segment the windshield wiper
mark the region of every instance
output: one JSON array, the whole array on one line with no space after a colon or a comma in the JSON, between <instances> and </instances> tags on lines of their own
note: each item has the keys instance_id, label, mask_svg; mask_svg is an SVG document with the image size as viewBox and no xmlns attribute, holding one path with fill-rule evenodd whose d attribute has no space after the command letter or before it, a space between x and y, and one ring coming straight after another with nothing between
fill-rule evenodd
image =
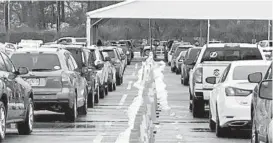
<instances>
[{"instance_id":1,"label":"windshield wiper","mask_svg":"<svg viewBox=\"0 0 273 143\"><path fill-rule=\"evenodd\" d=\"M36 68L38 69L32 69L32 71L46 71L51 70L53 69L40 68Z\"/></svg>"}]
</instances>

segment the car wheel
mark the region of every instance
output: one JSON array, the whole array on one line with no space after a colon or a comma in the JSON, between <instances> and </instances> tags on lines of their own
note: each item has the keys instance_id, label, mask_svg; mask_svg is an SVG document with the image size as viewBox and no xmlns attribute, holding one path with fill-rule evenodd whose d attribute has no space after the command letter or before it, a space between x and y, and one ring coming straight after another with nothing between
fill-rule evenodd
<instances>
[{"instance_id":1,"label":"car wheel","mask_svg":"<svg viewBox=\"0 0 273 143\"><path fill-rule=\"evenodd\" d=\"M113 91L113 82L110 82L108 85L108 89L109 91Z\"/></svg>"},{"instance_id":2,"label":"car wheel","mask_svg":"<svg viewBox=\"0 0 273 143\"><path fill-rule=\"evenodd\" d=\"M113 83L113 91L117 90L116 89L116 83Z\"/></svg>"},{"instance_id":3,"label":"car wheel","mask_svg":"<svg viewBox=\"0 0 273 143\"><path fill-rule=\"evenodd\" d=\"M33 128L34 118L34 107L32 99L30 97L29 102L27 113L26 118L24 122L17 123L17 129L19 134L22 135L28 135L32 132Z\"/></svg>"},{"instance_id":4,"label":"car wheel","mask_svg":"<svg viewBox=\"0 0 273 143\"><path fill-rule=\"evenodd\" d=\"M216 124L212 119L211 111L209 108L209 126L211 131L215 131L216 125Z\"/></svg>"},{"instance_id":5,"label":"car wheel","mask_svg":"<svg viewBox=\"0 0 273 143\"><path fill-rule=\"evenodd\" d=\"M188 77L185 77L183 74L183 85L187 86L189 81Z\"/></svg>"},{"instance_id":6,"label":"car wheel","mask_svg":"<svg viewBox=\"0 0 273 143\"><path fill-rule=\"evenodd\" d=\"M171 72L175 72L174 67L171 67Z\"/></svg>"},{"instance_id":7,"label":"car wheel","mask_svg":"<svg viewBox=\"0 0 273 143\"><path fill-rule=\"evenodd\" d=\"M204 115L204 102L201 100L199 100L194 97L193 96L192 107L193 117L197 117L197 118L205 116Z\"/></svg>"},{"instance_id":8,"label":"car wheel","mask_svg":"<svg viewBox=\"0 0 273 143\"><path fill-rule=\"evenodd\" d=\"M116 80L117 84L116 82L117 85L121 85L121 80L119 76L117 76Z\"/></svg>"},{"instance_id":9,"label":"car wheel","mask_svg":"<svg viewBox=\"0 0 273 143\"><path fill-rule=\"evenodd\" d=\"M84 100L84 105L83 106L79 108L79 113L82 115L86 115L87 114L88 106L88 99L87 101L88 97L87 91L89 90L85 89L84 94L85 99Z\"/></svg>"},{"instance_id":10,"label":"car wheel","mask_svg":"<svg viewBox=\"0 0 273 143\"><path fill-rule=\"evenodd\" d=\"M256 130L256 126L254 122L254 118L252 121L252 125L251 138L251 143L259 143L257 134Z\"/></svg>"},{"instance_id":11,"label":"car wheel","mask_svg":"<svg viewBox=\"0 0 273 143\"><path fill-rule=\"evenodd\" d=\"M2 101L0 101L0 140L3 140L5 138L6 130L6 110L4 105Z\"/></svg>"},{"instance_id":12,"label":"car wheel","mask_svg":"<svg viewBox=\"0 0 273 143\"><path fill-rule=\"evenodd\" d=\"M131 63L132 62L128 60L127 63L127 65L130 65Z\"/></svg>"},{"instance_id":13,"label":"car wheel","mask_svg":"<svg viewBox=\"0 0 273 143\"><path fill-rule=\"evenodd\" d=\"M227 128L222 128L220 125L219 117L217 107L216 105L216 136L219 137L224 137L224 136L226 129Z\"/></svg>"},{"instance_id":14,"label":"car wheel","mask_svg":"<svg viewBox=\"0 0 273 143\"><path fill-rule=\"evenodd\" d=\"M105 89L104 87L105 92L105 96L109 95L108 94L108 84L105 84Z\"/></svg>"},{"instance_id":15,"label":"car wheel","mask_svg":"<svg viewBox=\"0 0 273 143\"><path fill-rule=\"evenodd\" d=\"M89 108L93 108L96 101L94 100L96 100L95 97L96 99L95 95L96 97L95 92L93 88L90 93L89 91L88 97L88 101L87 99L88 102L88 106Z\"/></svg>"},{"instance_id":16,"label":"car wheel","mask_svg":"<svg viewBox=\"0 0 273 143\"><path fill-rule=\"evenodd\" d=\"M121 85L123 82L123 76L119 79L121 80Z\"/></svg>"},{"instance_id":17,"label":"car wheel","mask_svg":"<svg viewBox=\"0 0 273 143\"><path fill-rule=\"evenodd\" d=\"M190 97L189 96L190 100L189 105L189 110L192 111L192 95L190 91L190 87L189 89L189 93Z\"/></svg>"},{"instance_id":18,"label":"car wheel","mask_svg":"<svg viewBox=\"0 0 273 143\"><path fill-rule=\"evenodd\" d=\"M181 85L182 84L184 83L183 79L184 81L183 70L181 70L181 79L180 77L181 81Z\"/></svg>"},{"instance_id":19,"label":"car wheel","mask_svg":"<svg viewBox=\"0 0 273 143\"><path fill-rule=\"evenodd\" d=\"M101 88L100 89L99 95L102 100L105 96L105 89L103 87Z\"/></svg>"},{"instance_id":20,"label":"car wheel","mask_svg":"<svg viewBox=\"0 0 273 143\"><path fill-rule=\"evenodd\" d=\"M99 103L100 94L100 90L98 86L97 88L96 91L97 89L94 99L95 97L95 103Z\"/></svg>"},{"instance_id":21,"label":"car wheel","mask_svg":"<svg viewBox=\"0 0 273 143\"><path fill-rule=\"evenodd\" d=\"M66 112L65 111L65 116L68 121L70 122L74 122L76 119L78 115L77 108L77 99L75 96L73 106L72 108L68 108Z\"/></svg>"},{"instance_id":22,"label":"car wheel","mask_svg":"<svg viewBox=\"0 0 273 143\"><path fill-rule=\"evenodd\" d=\"M176 75L180 74L179 73L179 69L176 69Z\"/></svg>"}]
</instances>

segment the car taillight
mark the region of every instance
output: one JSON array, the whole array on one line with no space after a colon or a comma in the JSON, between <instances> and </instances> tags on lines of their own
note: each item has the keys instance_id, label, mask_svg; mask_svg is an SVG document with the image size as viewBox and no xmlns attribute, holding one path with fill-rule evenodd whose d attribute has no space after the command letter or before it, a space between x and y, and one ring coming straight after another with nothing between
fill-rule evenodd
<instances>
[{"instance_id":1,"label":"car taillight","mask_svg":"<svg viewBox=\"0 0 273 143\"><path fill-rule=\"evenodd\" d=\"M70 80L69 75L63 72L61 75L61 79L63 87L64 86L66 86L70 84Z\"/></svg>"},{"instance_id":2,"label":"car taillight","mask_svg":"<svg viewBox=\"0 0 273 143\"><path fill-rule=\"evenodd\" d=\"M198 68L197 68L194 74L194 79L196 83L202 83L202 79L203 69L204 68L200 67Z\"/></svg>"},{"instance_id":3,"label":"car taillight","mask_svg":"<svg viewBox=\"0 0 273 143\"><path fill-rule=\"evenodd\" d=\"M227 96L247 96L252 93L252 90L248 90L242 89L231 87L226 87L225 90L225 92Z\"/></svg>"}]
</instances>

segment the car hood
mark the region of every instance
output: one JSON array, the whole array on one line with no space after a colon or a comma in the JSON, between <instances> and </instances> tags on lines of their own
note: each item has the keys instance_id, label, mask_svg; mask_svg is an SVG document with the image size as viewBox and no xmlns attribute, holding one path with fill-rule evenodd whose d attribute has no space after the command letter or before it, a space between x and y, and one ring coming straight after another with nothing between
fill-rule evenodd
<instances>
[{"instance_id":1,"label":"car hood","mask_svg":"<svg viewBox=\"0 0 273 143\"><path fill-rule=\"evenodd\" d=\"M21 76L23 77L27 77L34 76L42 77L57 76L61 76L61 73L64 71L60 70L55 70L57 71L29 71L29 73Z\"/></svg>"}]
</instances>

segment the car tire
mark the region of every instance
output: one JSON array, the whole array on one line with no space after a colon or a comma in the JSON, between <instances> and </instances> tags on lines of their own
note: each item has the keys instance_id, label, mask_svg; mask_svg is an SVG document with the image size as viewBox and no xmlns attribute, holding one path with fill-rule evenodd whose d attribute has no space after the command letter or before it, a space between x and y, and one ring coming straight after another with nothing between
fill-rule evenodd
<instances>
[{"instance_id":1,"label":"car tire","mask_svg":"<svg viewBox=\"0 0 273 143\"><path fill-rule=\"evenodd\" d=\"M176 75L178 75L180 73L178 68L177 70L176 68Z\"/></svg>"},{"instance_id":2,"label":"car tire","mask_svg":"<svg viewBox=\"0 0 273 143\"><path fill-rule=\"evenodd\" d=\"M102 100L105 96L105 90L102 86L102 88L100 88L99 95Z\"/></svg>"},{"instance_id":3,"label":"car tire","mask_svg":"<svg viewBox=\"0 0 273 143\"><path fill-rule=\"evenodd\" d=\"M27 135L31 134L32 130L33 130L34 116L34 107L33 102L31 98L29 98L29 104L28 106L26 118L24 122L17 123L17 128L19 135Z\"/></svg>"},{"instance_id":4,"label":"car tire","mask_svg":"<svg viewBox=\"0 0 273 143\"><path fill-rule=\"evenodd\" d=\"M87 115L88 105L88 96L87 91L89 90L85 89L84 94L85 97L84 104L83 106L79 108L79 114L83 115Z\"/></svg>"},{"instance_id":5,"label":"car tire","mask_svg":"<svg viewBox=\"0 0 273 143\"><path fill-rule=\"evenodd\" d=\"M119 76L117 76L116 81L116 83L118 86L121 85L121 80Z\"/></svg>"},{"instance_id":6,"label":"car tire","mask_svg":"<svg viewBox=\"0 0 273 143\"><path fill-rule=\"evenodd\" d=\"M121 79L121 84L123 84L123 76L119 79Z\"/></svg>"},{"instance_id":7,"label":"car tire","mask_svg":"<svg viewBox=\"0 0 273 143\"><path fill-rule=\"evenodd\" d=\"M205 116L204 115L204 104L203 100L199 100L194 97L193 96L192 107L192 111L193 117L198 118Z\"/></svg>"},{"instance_id":8,"label":"car tire","mask_svg":"<svg viewBox=\"0 0 273 143\"><path fill-rule=\"evenodd\" d=\"M127 65L130 65L131 63L132 62L128 60L127 63Z\"/></svg>"},{"instance_id":9,"label":"car tire","mask_svg":"<svg viewBox=\"0 0 273 143\"><path fill-rule=\"evenodd\" d=\"M99 104L97 103L99 103L100 95L100 90L98 86L97 88L96 91L97 89L94 99L95 99L95 103Z\"/></svg>"},{"instance_id":10,"label":"car tire","mask_svg":"<svg viewBox=\"0 0 273 143\"><path fill-rule=\"evenodd\" d=\"M192 95L190 91L190 87L189 90L189 94L190 98L189 96L190 100L189 105L189 110L192 111Z\"/></svg>"},{"instance_id":11,"label":"car tire","mask_svg":"<svg viewBox=\"0 0 273 143\"><path fill-rule=\"evenodd\" d=\"M0 114L1 118L0 116L1 120L0 125L2 126L0 126L2 129L0 131L0 141L4 140L6 132L6 118L7 114L6 113L6 109L4 104L1 100L0 103Z\"/></svg>"},{"instance_id":12,"label":"car tire","mask_svg":"<svg viewBox=\"0 0 273 143\"><path fill-rule=\"evenodd\" d=\"M209 127L211 131L215 131L216 125L216 124L212 119L211 111L209 108Z\"/></svg>"},{"instance_id":13,"label":"car tire","mask_svg":"<svg viewBox=\"0 0 273 143\"><path fill-rule=\"evenodd\" d=\"M216 130L216 136L219 137L224 137L224 136L226 132L226 128L221 127L220 124L218 112L217 108L217 104L216 107L216 127L215 132Z\"/></svg>"},{"instance_id":14,"label":"car tire","mask_svg":"<svg viewBox=\"0 0 273 143\"><path fill-rule=\"evenodd\" d=\"M68 107L67 111L65 112L65 116L68 122L74 122L76 119L78 115L77 108L77 97L76 99L77 95L74 100L73 107L71 108Z\"/></svg>"},{"instance_id":15,"label":"car tire","mask_svg":"<svg viewBox=\"0 0 273 143\"><path fill-rule=\"evenodd\" d=\"M117 90L116 89L116 83L113 83L113 91Z\"/></svg>"},{"instance_id":16,"label":"car tire","mask_svg":"<svg viewBox=\"0 0 273 143\"><path fill-rule=\"evenodd\" d=\"M104 87L105 92L105 96L109 95L108 94L108 84L105 84L105 89Z\"/></svg>"},{"instance_id":17,"label":"car tire","mask_svg":"<svg viewBox=\"0 0 273 143\"><path fill-rule=\"evenodd\" d=\"M189 86L189 78L187 76L187 79L184 75L183 78L183 85L187 86L188 84Z\"/></svg>"},{"instance_id":18,"label":"car tire","mask_svg":"<svg viewBox=\"0 0 273 143\"><path fill-rule=\"evenodd\" d=\"M257 131L256 130L256 126L253 119L252 120L252 125L251 138L251 143L259 143L258 138Z\"/></svg>"},{"instance_id":19,"label":"car tire","mask_svg":"<svg viewBox=\"0 0 273 143\"><path fill-rule=\"evenodd\" d=\"M88 101L87 99L88 103L88 107L91 108L95 107L94 106L96 98L95 100L96 97L94 96L96 96L94 90L95 89L91 89L91 90L88 95Z\"/></svg>"},{"instance_id":20,"label":"car tire","mask_svg":"<svg viewBox=\"0 0 273 143\"><path fill-rule=\"evenodd\" d=\"M110 82L108 85L108 91L112 92L113 90L113 84L114 86L113 82Z\"/></svg>"},{"instance_id":21,"label":"car tire","mask_svg":"<svg viewBox=\"0 0 273 143\"><path fill-rule=\"evenodd\" d=\"M171 72L175 72L175 71L174 67L171 67Z\"/></svg>"}]
</instances>

